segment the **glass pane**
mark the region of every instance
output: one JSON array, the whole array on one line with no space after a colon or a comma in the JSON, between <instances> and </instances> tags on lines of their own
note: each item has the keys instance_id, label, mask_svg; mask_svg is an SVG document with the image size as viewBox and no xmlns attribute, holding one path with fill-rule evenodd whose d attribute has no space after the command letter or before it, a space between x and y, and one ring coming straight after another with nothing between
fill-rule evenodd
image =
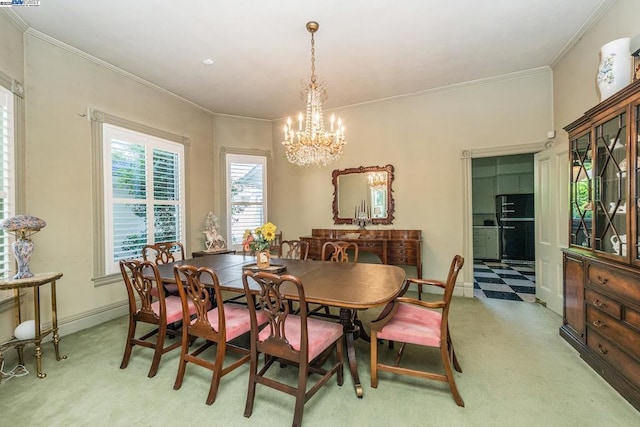
<instances>
[{"instance_id":1,"label":"glass pane","mask_svg":"<svg viewBox=\"0 0 640 427\"><path fill-rule=\"evenodd\" d=\"M146 181L145 158L145 146L113 140L111 145L112 153L112 176L113 198L143 199L146 198Z\"/></svg>"},{"instance_id":2,"label":"glass pane","mask_svg":"<svg viewBox=\"0 0 640 427\"><path fill-rule=\"evenodd\" d=\"M592 188L591 184L593 180L591 143L590 142L591 134L589 133L576 139L571 142L572 151L571 190L571 204L572 218L570 242L573 245L591 247L590 234L593 209Z\"/></svg>"},{"instance_id":3,"label":"glass pane","mask_svg":"<svg viewBox=\"0 0 640 427\"><path fill-rule=\"evenodd\" d=\"M114 203L113 208L113 237L114 257L113 261L117 262L122 259L135 258L140 258L142 248L147 242L147 229L146 204L124 204Z\"/></svg>"},{"instance_id":4,"label":"glass pane","mask_svg":"<svg viewBox=\"0 0 640 427\"><path fill-rule=\"evenodd\" d=\"M157 200L170 200L174 201L179 200L180 195L179 192L180 185L179 156L177 153L173 153L157 149L153 149L153 170L154 192L154 198Z\"/></svg>"},{"instance_id":5,"label":"glass pane","mask_svg":"<svg viewBox=\"0 0 640 427\"><path fill-rule=\"evenodd\" d=\"M635 189L636 219L635 217L636 231L637 235L635 240L636 244L636 259L640 259L640 188L640 162L636 161L635 164L635 174L636 184ZM640 159L640 106L636 106L635 116L636 120L636 153Z\"/></svg>"},{"instance_id":6,"label":"glass pane","mask_svg":"<svg viewBox=\"0 0 640 427\"><path fill-rule=\"evenodd\" d=\"M231 204L231 229L230 244L241 244L245 230L250 229L254 229L260 226L265 222L264 213L264 165L257 163L247 163L235 162L230 164Z\"/></svg>"},{"instance_id":7,"label":"glass pane","mask_svg":"<svg viewBox=\"0 0 640 427\"><path fill-rule=\"evenodd\" d=\"M597 179L596 194L594 195L596 216L594 237L595 249L601 251L626 257L626 225L628 176L627 155L626 114L622 113L614 118L596 127L596 170Z\"/></svg>"},{"instance_id":8,"label":"glass pane","mask_svg":"<svg viewBox=\"0 0 640 427\"><path fill-rule=\"evenodd\" d=\"M180 213L180 207L176 205L154 205L154 242L159 242L180 241L180 226L181 222Z\"/></svg>"}]
</instances>

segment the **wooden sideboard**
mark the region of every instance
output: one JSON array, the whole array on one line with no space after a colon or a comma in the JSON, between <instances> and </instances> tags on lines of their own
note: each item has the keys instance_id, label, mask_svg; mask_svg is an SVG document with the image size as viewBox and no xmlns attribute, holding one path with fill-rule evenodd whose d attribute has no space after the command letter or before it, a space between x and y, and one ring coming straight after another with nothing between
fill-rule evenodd
<instances>
[{"instance_id":1,"label":"wooden sideboard","mask_svg":"<svg viewBox=\"0 0 640 427\"><path fill-rule=\"evenodd\" d=\"M417 277L422 279L422 241L421 230L359 230L337 229L312 229L312 235L299 238L310 243L309 258L315 260L321 260L322 245L328 241L352 241L357 243L360 251L370 252L378 256L383 264L415 266L417 270ZM345 235L351 233L360 233L359 239L348 239Z\"/></svg>"}]
</instances>

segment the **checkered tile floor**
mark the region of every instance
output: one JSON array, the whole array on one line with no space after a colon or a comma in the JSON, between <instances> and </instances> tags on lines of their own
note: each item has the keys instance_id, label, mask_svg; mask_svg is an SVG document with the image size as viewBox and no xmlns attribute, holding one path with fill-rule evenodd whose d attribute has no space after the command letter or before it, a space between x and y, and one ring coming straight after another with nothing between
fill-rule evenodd
<instances>
[{"instance_id":1,"label":"checkered tile floor","mask_svg":"<svg viewBox=\"0 0 640 427\"><path fill-rule=\"evenodd\" d=\"M535 302L535 269L533 265L515 264L507 264L499 262L493 262L474 260L474 296L480 298L493 298L516 301Z\"/></svg>"}]
</instances>

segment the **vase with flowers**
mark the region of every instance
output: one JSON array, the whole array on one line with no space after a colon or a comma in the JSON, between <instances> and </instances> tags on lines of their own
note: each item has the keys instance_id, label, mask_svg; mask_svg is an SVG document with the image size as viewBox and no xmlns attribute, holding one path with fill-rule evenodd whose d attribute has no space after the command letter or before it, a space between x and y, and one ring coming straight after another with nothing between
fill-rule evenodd
<instances>
[{"instance_id":1,"label":"vase with flowers","mask_svg":"<svg viewBox=\"0 0 640 427\"><path fill-rule=\"evenodd\" d=\"M270 265L270 254L269 249L276 236L276 226L270 222L268 222L253 230L245 230L243 237L243 250L254 252L256 255L256 264L259 269L267 269Z\"/></svg>"}]
</instances>

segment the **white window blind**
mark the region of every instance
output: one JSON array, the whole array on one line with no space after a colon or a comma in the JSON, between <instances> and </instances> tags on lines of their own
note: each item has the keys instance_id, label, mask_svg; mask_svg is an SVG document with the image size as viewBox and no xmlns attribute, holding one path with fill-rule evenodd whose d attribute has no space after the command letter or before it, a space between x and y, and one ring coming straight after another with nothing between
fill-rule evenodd
<instances>
[{"instance_id":1,"label":"white window blind","mask_svg":"<svg viewBox=\"0 0 640 427\"><path fill-rule=\"evenodd\" d=\"M227 206L228 234L231 245L241 245L244 231L248 229L254 229L265 223L267 208L267 156L233 154L227 153L226 160Z\"/></svg>"},{"instance_id":2,"label":"white window blind","mask_svg":"<svg viewBox=\"0 0 640 427\"><path fill-rule=\"evenodd\" d=\"M15 171L14 156L14 108L13 93L0 85L0 221L4 219L15 215L15 190L14 175ZM13 272L13 260L11 254L10 235L4 230L0 228L0 268L2 271L1 278L9 277ZM1 298L5 295L0 295L0 300Z\"/></svg>"},{"instance_id":3,"label":"white window blind","mask_svg":"<svg viewBox=\"0 0 640 427\"><path fill-rule=\"evenodd\" d=\"M169 241L185 241L184 211L185 207L184 186L184 145L109 124L105 124L103 131L104 165L105 229L106 257L105 264L108 274L119 271L118 262L122 259L140 258L142 247L146 244Z\"/></svg>"}]
</instances>

